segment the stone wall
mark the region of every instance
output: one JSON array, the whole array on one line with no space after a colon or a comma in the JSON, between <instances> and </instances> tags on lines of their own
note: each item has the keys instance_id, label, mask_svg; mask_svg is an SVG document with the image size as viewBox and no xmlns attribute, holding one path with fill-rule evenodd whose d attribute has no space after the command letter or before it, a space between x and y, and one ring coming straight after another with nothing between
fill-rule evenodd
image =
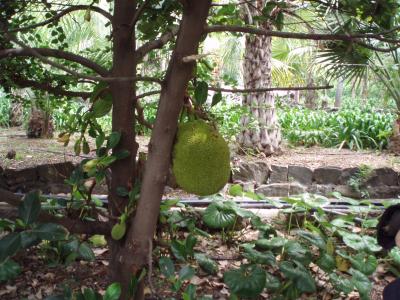
<instances>
[{"instance_id":1,"label":"stone wall","mask_svg":"<svg viewBox=\"0 0 400 300\"><path fill-rule=\"evenodd\" d=\"M3 170L0 166L0 187L15 192L27 192L33 189L39 189L46 193L53 193L53 194L70 192L70 188L64 183L65 179L68 179L74 169L74 165L70 162L62 162L64 163L46 164L35 167L22 169L7 169Z\"/></svg>"},{"instance_id":2,"label":"stone wall","mask_svg":"<svg viewBox=\"0 0 400 300\"><path fill-rule=\"evenodd\" d=\"M371 170L367 176L361 178L358 168L321 167L313 169L307 167L295 165L269 165L263 161L257 161L253 162L241 162L233 169L232 181L235 183L242 183L246 190L251 190L269 197L276 197L300 194L306 192L320 194L325 196L329 196L334 192L338 192L345 196L355 198L360 198L366 195L371 198L389 198L398 197L400 194L399 173L390 168L379 168ZM358 188L350 185L349 180L359 179L359 183Z\"/></svg>"}]
</instances>

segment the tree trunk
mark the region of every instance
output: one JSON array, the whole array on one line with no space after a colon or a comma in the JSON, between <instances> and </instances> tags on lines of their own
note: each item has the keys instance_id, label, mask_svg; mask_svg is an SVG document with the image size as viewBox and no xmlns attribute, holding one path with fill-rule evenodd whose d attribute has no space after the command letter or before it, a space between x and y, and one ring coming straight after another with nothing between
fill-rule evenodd
<instances>
[{"instance_id":1,"label":"tree trunk","mask_svg":"<svg viewBox=\"0 0 400 300\"><path fill-rule=\"evenodd\" d=\"M344 80L343 78L339 78L338 80L338 84L336 89L335 100L334 107L336 108L340 108L342 100L342 96L344 87Z\"/></svg>"},{"instance_id":2,"label":"tree trunk","mask_svg":"<svg viewBox=\"0 0 400 300\"><path fill-rule=\"evenodd\" d=\"M110 85L113 100L112 123L112 131L121 133L121 139L119 143L113 150L113 154L123 150L130 150L130 156L124 159L116 161L111 167L112 176L111 181L110 202L109 211L112 216L116 217L120 216L127 204L127 199L118 196L117 191L117 187L123 187L130 190L134 184L135 162L138 147L135 141L135 133L134 128L135 86L131 81L114 81ZM113 24L113 61L112 76L117 77L134 77L136 74L136 65L134 53L135 47L134 29L129 27L135 13L136 7L136 1L130 0L115 0ZM110 239L109 242L111 254L110 268L109 269L111 282L121 282L124 292L122 299L127 299L127 288L132 274L126 272L125 265L125 259L121 254L124 248L124 241L117 241Z\"/></svg>"},{"instance_id":3,"label":"tree trunk","mask_svg":"<svg viewBox=\"0 0 400 300\"><path fill-rule=\"evenodd\" d=\"M269 155L280 152L281 135L275 108L275 100L273 94L269 92L263 93L253 93L245 94L242 101L244 106L248 109L248 113L243 116L241 120L241 125L243 130L239 136L239 142L242 147L254 149ZM243 68L244 88L249 89L262 88L271 87L271 69L272 65L271 46L271 37L253 35L246 36L244 63ZM247 5L246 13L250 14L248 18L251 24L252 17L256 15L256 11L253 5L257 6L257 9L262 10L265 0L258 0L252 5ZM267 30L271 30L271 25L266 22L260 26ZM258 122L253 127L254 120Z\"/></svg>"},{"instance_id":4,"label":"tree trunk","mask_svg":"<svg viewBox=\"0 0 400 300\"><path fill-rule=\"evenodd\" d=\"M129 281L133 275L137 275L148 262L152 247L152 243L158 219L160 204L170 163L173 144L177 127L178 117L183 105L184 97L188 83L193 74L195 62L183 63L182 58L196 53L201 39L209 9L211 4L211 0L183 0L184 6L183 16L177 39L176 46L169 65L161 93L157 116L149 145L149 149L141 191L141 195L133 221L127 232L125 245L119 250L117 261L121 267L118 271L123 285L123 299L128 299L127 290ZM142 299L142 291L136 295L135 299Z\"/></svg>"}]
</instances>

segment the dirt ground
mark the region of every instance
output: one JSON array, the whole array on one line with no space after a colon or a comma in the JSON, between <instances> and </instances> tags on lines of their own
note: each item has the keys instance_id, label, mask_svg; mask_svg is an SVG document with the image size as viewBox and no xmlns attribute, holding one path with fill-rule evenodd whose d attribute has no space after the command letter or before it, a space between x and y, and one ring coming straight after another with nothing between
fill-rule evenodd
<instances>
[{"instance_id":1,"label":"dirt ground","mask_svg":"<svg viewBox=\"0 0 400 300\"><path fill-rule=\"evenodd\" d=\"M381 167L390 167L400 172L400 158L388 153L369 150L359 151L353 151L346 149L342 149L314 147L308 148L300 147L292 148L287 146L283 146L283 154L279 156L265 157L260 156L256 157L242 156L235 157L241 160L248 160L265 159L268 163L273 164L285 165L292 164L306 166L312 168L324 166L351 167L355 167L364 164L374 168ZM5 168L13 168L18 169L47 163L68 161L79 162L86 156L84 154L80 157L75 156L73 149L73 141L65 148L62 143L57 142L56 136L52 139L27 139L23 128L0 128L0 167ZM139 151L147 152L148 137L143 137L139 136L138 140L140 147ZM12 160L7 159L6 155L9 150L16 150L16 159Z\"/></svg>"}]
</instances>

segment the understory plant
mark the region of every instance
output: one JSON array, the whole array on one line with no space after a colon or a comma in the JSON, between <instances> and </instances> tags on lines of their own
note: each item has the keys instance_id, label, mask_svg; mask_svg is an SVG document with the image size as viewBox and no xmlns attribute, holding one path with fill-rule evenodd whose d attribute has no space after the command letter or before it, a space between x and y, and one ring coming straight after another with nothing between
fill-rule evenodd
<instances>
[{"instance_id":1,"label":"understory plant","mask_svg":"<svg viewBox=\"0 0 400 300\"><path fill-rule=\"evenodd\" d=\"M328 112L324 110L312 110L305 108L285 108L281 110L279 117L282 130L284 137L292 144L297 145L312 146L317 145L327 147L345 147L353 150L372 149L376 149L381 150L387 147L389 138L392 133L392 126L395 116L388 112L378 112L357 107L350 109L345 109L334 112Z\"/></svg>"}]
</instances>

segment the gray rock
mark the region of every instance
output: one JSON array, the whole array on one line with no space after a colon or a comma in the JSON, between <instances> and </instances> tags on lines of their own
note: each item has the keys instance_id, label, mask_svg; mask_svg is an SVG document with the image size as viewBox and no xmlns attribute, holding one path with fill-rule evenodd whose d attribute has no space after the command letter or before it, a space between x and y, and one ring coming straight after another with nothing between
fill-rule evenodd
<instances>
[{"instance_id":1,"label":"gray rock","mask_svg":"<svg viewBox=\"0 0 400 300\"><path fill-rule=\"evenodd\" d=\"M271 171L269 179L269 183L273 184L274 183L284 183L288 182L288 168L287 166L271 165Z\"/></svg>"},{"instance_id":2,"label":"gray rock","mask_svg":"<svg viewBox=\"0 0 400 300\"><path fill-rule=\"evenodd\" d=\"M359 199L361 198L361 194L360 193L353 190L350 186L346 185L337 185L333 187L334 189L334 191L339 192L342 196L347 197L353 198L355 199Z\"/></svg>"},{"instance_id":3,"label":"gray rock","mask_svg":"<svg viewBox=\"0 0 400 300\"><path fill-rule=\"evenodd\" d=\"M347 185L347 184L351 177L355 176L359 170L359 168L352 167L354 168L347 168L343 169L339 179L339 184L343 185Z\"/></svg>"},{"instance_id":4,"label":"gray rock","mask_svg":"<svg viewBox=\"0 0 400 300\"><path fill-rule=\"evenodd\" d=\"M259 193L264 195L268 197L285 197L289 195L289 184L287 183L273 183L271 184L267 184L259 186L256 190L256 193Z\"/></svg>"},{"instance_id":5,"label":"gray rock","mask_svg":"<svg viewBox=\"0 0 400 300\"><path fill-rule=\"evenodd\" d=\"M293 165L289 165L288 168L288 178L289 182L297 182L306 185L311 185L312 183L313 175L313 171L309 168L301 166Z\"/></svg>"},{"instance_id":6,"label":"gray rock","mask_svg":"<svg viewBox=\"0 0 400 300\"><path fill-rule=\"evenodd\" d=\"M232 178L233 182L243 181L244 182L252 181L259 185L266 183L269 175L269 171L268 164L262 161L255 162L244 162L239 165L237 170L233 170Z\"/></svg>"},{"instance_id":7,"label":"gray rock","mask_svg":"<svg viewBox=\"0 0 400 300\"><path fill-rule=\"evenodd\" d=\"M338 184L340 181L340 177L342 173L342 169L335 167L321 167L314 170L314 181L319 184Z\"/></svg>"},{"instance_id":8,"label":"gray rock","mask_svg":"<svg viewBox=\"0 0 400 300\"><path fill-rule=\"evenodd\" d=\"M25 182L32 182L36 181L38 177L37 170L36 168L28 168L19 170L15 169L7 169L3 172L7 185L11 186L21 184Z\"/></svg>"},{"instance_id":9,"label":"gray rock","mask_svg":"<svg viewBox=\"0 0 400 300\"><path fill-rule=\"evenodd\" d=\"M308 187L308 192L314 194L322 195L324 196L328 196L332 194L335 190L335 186L333 185L326 185L314 184Z\"/></svg>"},{"instance_id":10,"label":"gray rock","mask_svg":"<svg viewBox=\"0 0 400 300\"><path fill-rule=\"evenodd\" d=\"M387 186L379 185L381 186L368 187L367 190L369 194L369 197L378 199L397 198L400 194L400 186Z\"/></svg>"},{"instance_id":11,"label":"gray rock","mask_svg":"<svg viewBox=\"0 0 400 300\"><path fill-rule=\"evenodd\" d=\"M270 184L262 185L258 187L254 192L259 193L264 195L268 197L285 197L291 195L297 195L306 192L306 187L298 183L272 183Z\"/></svg>"},{"instance_id":12,"label":"gray rock","mask_svg":"<svg viewBox=\"0 0 400 300\"><path fill-rule=\"evenodd\" d=\"M37 167L38 177L39 175L39 180L44 181L42 182L59 183L63 183L65 179L68 179L72 173L75 167L71 162L63 162L65 163L60 163L41 165Z\"/></svg>"},{"instance_id":13,"label":"gray rock","mask_svg":"<svg viewBox=\"0 0 400 300\"><path fill-rule=\"evenodd\" d=\"M390 168L385 167L383 168L378 168L373 170L369 177L366 181L366 185L374 187L375 186L385 185L388 186L395 186L399 184L399 182L398 173L394 171L394 170Z\"/></svg>"}]
</instances>

